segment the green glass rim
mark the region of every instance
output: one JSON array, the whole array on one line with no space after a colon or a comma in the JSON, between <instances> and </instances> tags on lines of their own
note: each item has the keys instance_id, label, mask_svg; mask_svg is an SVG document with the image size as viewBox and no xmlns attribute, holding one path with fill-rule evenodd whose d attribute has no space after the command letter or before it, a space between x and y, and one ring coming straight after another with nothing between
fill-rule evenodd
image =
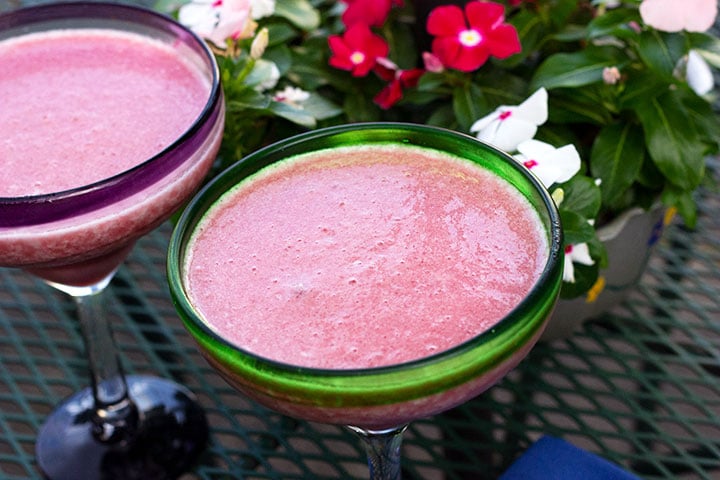
<instances>
[{"instance_id":1,"label":"green glass rim","mask_svg":"<svg viewBox=\"0 0 720 480\"><path fill-rule=\"evenodd\" d=\"M249 380L297 392L310 390L323 397L335 382L342 383L343 393L353 389L352 380L366 379L358 389L357 405L370 403L381 404L391 397L398 397L398 384L386 386L371 379L405 377L407 372L423 370L451 360L456 363L458 357L471 359L474 351L484 345L503 345L480 369L489 370L506 360L525 343L538 336L554 306L562 281L562 234L559 215L554 203L546 189L533 174L507 154L468 135L446 129L424 125L388 122L370 122L329 127L308 132L278 142L256 151L230 166L209 182L191 201L178 220L169 243L167 268L171 295L181 319L200 346L229 364L249 364L242 372L255 378ZM185 247L196 226L210 206L233 186L268 165L299 153L341 146L349 146L368 143L412 145L437 150L478 163L504 178L512 176L511 184L536 208L547 230L549 249L546 264L536 283L526 297L492 328L454 347L423 358L393 365L362 369L325 369L291 365L256 355L223 339L195 312L184 289L182 269L185 257ZM479 374L476 365L473 372L464 372L433 385L420 381L402 386L411 398L422 396L460 384ZM375 399L368 400L368 384L374 388ZM313 142L322 143L320 148L304 149ZM279 373L271 379L265 377L268 371ZM463 149L471 149L475 153L467 156ZM534 321L522 321L529 316ZM462 156L451 152L463 152Z\"/></svg>"}]
</instances>

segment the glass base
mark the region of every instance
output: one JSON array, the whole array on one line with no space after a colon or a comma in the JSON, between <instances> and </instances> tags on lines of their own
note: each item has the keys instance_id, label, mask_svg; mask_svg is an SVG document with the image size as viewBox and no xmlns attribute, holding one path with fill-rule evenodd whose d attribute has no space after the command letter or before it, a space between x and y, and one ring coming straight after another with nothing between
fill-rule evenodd
<instances>
[{"instance_id":1,"label":"glass base","mask_svg":"<svg viewBox=\"0 0 720 480\"><path fill-rule=\"evenodd\" d=\"M204 412L189 391L173 382L159 378L144 376L128 376L127 381L130 394L140 413L140 429L133 442L120 448L116 445L108 445L98 442L92 434L92 414L93 400L91 390L87 388L71 396L53 411L40 430L36 444L36 454L40 469L49 480L141 480L168 480L177 478L189 468L206 446L208 439L208 427Z\"/></svg>"}]
</instances>

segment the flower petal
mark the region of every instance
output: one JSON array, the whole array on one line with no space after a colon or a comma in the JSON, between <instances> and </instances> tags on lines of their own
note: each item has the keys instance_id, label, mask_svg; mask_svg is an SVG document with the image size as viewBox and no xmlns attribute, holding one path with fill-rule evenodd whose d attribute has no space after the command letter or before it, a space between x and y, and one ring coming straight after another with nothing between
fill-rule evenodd
<instances>
[{"instance_id":1,"label":"flower petal","mask_svg":"<svg viewBox=\"0 0 720 480\"><path fill-rule=\"evenodd\" d=\"M545 88L540 88L518 106L518 109L516 115L539 126L546 122L548 118L548 95Z\"/></svg>"},{"instance_id":2,"label":"flower petal","mask_svg":"<svg viewBox=\"0 0 720 480\"><path fill-rule=\"evenodd\" d=\"M570 256L566 254L564 257L563 282L575 283L574 270L574 266Z\"/></svg>"},{"instance_id":3,"label":"flower petal","mask_svg":"<svg viewBox=\"0 0 720 480\"><path fill-rule=\"evenodd\" d=\"M435 36L454 36L467 27L462 9L455 5L444 5L433 9L428 16L426 29L429 34Z\"/></svg>"},{"instance_id":4,"label":"flower petal","mask_svg":"<svg viewBox=\"0 0 720 480\"><path fill-rule=\"evenodd\" d=\"M556 183L562 183L570 179L580 170L581 164L580 157L576 149L573 145L566 145L560 148L556 149L551 145L537 140L528 140L518 145L517 150L521 153L515 157L519 162L524 164L530 171L536 175L543 185L547 188Z\"/></svg>"},{"instance_id":5,"label":"flower petal","mask_svg":"<svg viewBox=\"0 0 720 480\"><path fill-rule=\"evenodd\" d=\"M526 121L520 118L515 118L511 117L504 121L499 121L477 133L477 139L491 144L497 148L506 152L512 152L516 150L519 144L526 141L534 136L537 131L537 127L534 123Z\"/></svg>"},{"instance_id":6,"label":"flower petal","mask_svg":"<svg viewBox=\"0 0 720 480\"><path fill-rule=\"evenodd\" d=\"M465 6L465 11L469 24L474 27L483 30L490 30L494 29L504 21L504 17L505 9L503 5L494 2L476 1L470 1Z\"/></svg>"},{"instance_id":7,"label":"flower petal","mask_svg":"<svg viewBox=\"0 0 720 480\"><path fill-rule=\"evenodd\" d=\"M712 71L709 66L701 56L695 50L691 50L688 55L686 70L686 79L690 87L699 95L704 95L710 92L714 87L714 77Z\"/></svg>"},{"instance_id":8,"label":"flower petal","mask_svg":"<svg viewBox=\"0 0 720 480\"><path fill-rule=\"evenodd\" d=\"M642 19L648 25L662 31L673 32L684 30L701 32L710 28L714 23L717 13L717 0L686 0L682 1L674 0L643 0L639 8Z\"/></svg>"},{"instance_id":9,"label":"flower petal","mask_svg":"<svg viewBox=\"0 0 720 480\"><path fill-rule=\"evenodd\" d=\"M572 249L569 256L574 263L578 263L589 266L595 264L594 260L590 257L589 249L587 243L581 243L572 246Z\"/></svg>"}]
</instances>

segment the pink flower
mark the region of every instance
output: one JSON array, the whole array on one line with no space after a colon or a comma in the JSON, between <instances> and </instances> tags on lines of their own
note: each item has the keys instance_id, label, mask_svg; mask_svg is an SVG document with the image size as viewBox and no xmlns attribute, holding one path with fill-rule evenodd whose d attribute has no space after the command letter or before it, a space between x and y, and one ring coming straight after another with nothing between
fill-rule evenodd
<instances>
[{"instance_id":1,"label":"pink flower","mask_svg":"<svg viewBox=\"0 0 720 480\"><path fill-rule=\"evenodd\" d=\"M348 27L356 23L363 23L370 26L382 26L385 22L392 6L403 6L403 0L342 0L348 5L342 16L342 20L346 27Z\"/></svg>"},{"instance_id":2,"label":"pink flower","mask_svg":"<svg viewBox=\"0 0 720 480\"><path fill-rule=\"evenodd\" d=\"M210 41L218 46L225 46L227 39L249 38L253 35L255 25L251 18L251 0L194 0L182 6L179 11L179 21L201 37Z\"/></svg>"},{"instance_id":3,"label":"pink flower","mask_svg":"<svg viewBox=\"0 0 720 480\"><path fill-rule=\"evenodd\" d=\"M426 70L433 73L440 73L444 71L444 67L441 61L433 54L429 52L422 52L423 63Z\"/></svg>"},{"instance_id":4,"label":"pink flower","mask_svg":"<svg viewBox=\"0 0 720 480\"><path fill-rule=\"evenodd\" d=\"M717 0L643 0L639 8L642 19L648 25L662 31L675 32L683 30L701 32L708 30L714 23L717 13Z\"/></svg>"},{"instance_id":5,"label":"pink flower","mask_svg":"<svg viewBox=\"0 0 720 480\"><path fill-rule=\"evenodd\" d=\"M375 65L378 58L387 56L389 47L383 38L372 33L369 27L363 23L355 23L347 29L342 36L337 35L329 36L328 41L332 54L329 60L330 65L339 69L351 71L354 76L358 77L365 76Z\"/></svg>"},{"instance_id":6,"label":"pink flower","mask_svg":"<svg viewBox=\"0 0 720 480\"><path fill-rule=\"evenodd\" d=\"M603 83L610 85L614 85L618 83L622 77L622 76L619 70L616 66L610 67L605 67L602 72Z\"/></svg>"},{"instance_id":7,"label":"pink flower","mask_svg":"<svg viewBox=\"0 0 720 480\"><path fill-rule=\"evenodd\" d=\"M435 8L428 17L427 32L435 37L432 43L432 51L446 67L468 72L475 70L484 64L491 55L501 59L522 51L517 32L513 26L504 22L504 7L500 3L477 1L466 3L464 11L456 5L446 5Z\"/></svg>"},{"instance_id":8,"label":"pink flower","mask_svg":"<svg viewBox=\"0 0 720 480\"><path fill-rule=\"evenodd\" d=\"M377 75L382 79L390 83L374 97L374 102L384 109L390 108L401 99L404 88L411 88L416 86L420 77L426 72L419 68L407 70L403 70L388 59L380 57L374 70Z\"/></svg>"}]
</instances>

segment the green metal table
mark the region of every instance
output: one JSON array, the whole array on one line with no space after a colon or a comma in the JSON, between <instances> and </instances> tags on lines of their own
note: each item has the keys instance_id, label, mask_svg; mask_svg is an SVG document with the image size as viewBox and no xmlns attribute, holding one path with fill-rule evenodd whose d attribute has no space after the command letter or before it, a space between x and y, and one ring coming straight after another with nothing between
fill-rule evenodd
<instances>
[{"instance_id":1,"label":"green metal table","mask_svg":"<svg viewBox=\"0 0 720 480\"><path fill-rule=\"evenodd\" d=\"M539 344L525 361L503 381L473 401L444 414L412 424L404 441L404 479L495 479L518 455L543 434L552 434L602 456L647 479L720 479L720 210L720 196L705 189L699 193L700 215L697 229L690 231L677 224L668 228L641 281L624 303L586 325L570 338ZM194 468L182 480L366 478L364 453L354 436L342 428L299 421L273 413L236 393L205 363L179 321L170 300L165 277L165 252L171 225L165 225L140 241L110 286L110 309L116 337L127 373L150 374L173 379L193 390L206 410L212 431L210 446ZM35 434L45 417L62 398L87 385L86 363L71 300L21 271L0 269L0 480L41 478L34 457ZM24 0L0 0L0 11L20 5ZM710 167L720 174L720 162L713 160Z\"/></svg>"}]
</instances>

